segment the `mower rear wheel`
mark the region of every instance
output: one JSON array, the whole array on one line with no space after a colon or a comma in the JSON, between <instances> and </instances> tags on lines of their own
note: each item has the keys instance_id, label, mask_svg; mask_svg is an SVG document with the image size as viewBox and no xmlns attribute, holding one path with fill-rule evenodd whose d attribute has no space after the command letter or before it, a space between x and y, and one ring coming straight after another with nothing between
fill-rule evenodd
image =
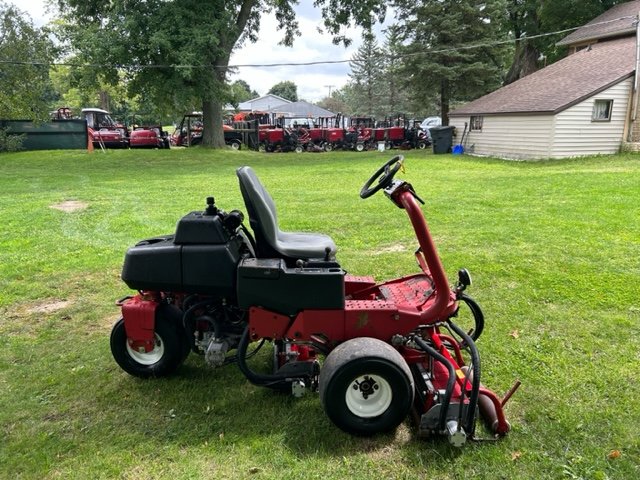
<instances>
[{"instance_id":1,"label":"mower rear wheel","mask_svg":"<svg viewBox=\"0 0 640 480\"><path fill-rule=\"evenodd\" d=\"M414 388L412 376L408 366L400 354L393 347L378 339L362 337L350 340L340 345L328 355L320 372L319 385L320 399L327 415L335 425L348 433L362 435L372 435L393 430L405 419L413 402Z\"/></svg>"},{"instance_id":2,"label":"mower rear wheel","mask_svg":"<svg viewBox=\"0 0 640 480\"><path fill-rule=\"evenodd\" d=\"M140 352L130 347L125 330L124 319L120 319L114 326L111 333L110 344L113 357L121 368L130 375L142 378L167 376L177 369L186 358L188 354L183 347L183 337L174 325L162 315L158 315L155 324L155 341L154 348L149 352Z\"/></svg>"}]
</instances>

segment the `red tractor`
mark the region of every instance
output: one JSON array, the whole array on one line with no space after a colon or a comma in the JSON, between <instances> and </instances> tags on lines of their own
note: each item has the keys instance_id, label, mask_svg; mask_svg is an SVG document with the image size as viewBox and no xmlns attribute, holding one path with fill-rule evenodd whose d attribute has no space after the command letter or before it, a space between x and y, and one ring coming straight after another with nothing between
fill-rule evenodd
<instances>
[{"instance_id":1,"label":"red tractor","mask_svg":"<svg viewBox=\"0 0 640 480\"><path fill-rule=\"evenodd\" d=\"M305 146L299 142L297 130L288 127L272 126L271 128L259 129L259 151L274 152L278 151L283 152L295 151L298 153L304 152Z\"/></svg>"},{"instance_id":2,"label":"red tractor","mask_svg":"<svg viewBox=\"0 0 640 480\"><path fill-rule=\"evenodd\" d=\"M202 138L204 127L202 113L198 112L189 113L184 115L180 123L171 136L170 141L172 146L182 146L186 147L198 145L202 143ZM241 150L242 142L242 136L240 132L236 132L233 127L227 125L223 125L224 143L234 150Z\"/></svg>"},{"instance_id":3,"label":"red tractor","mask_svg":"<svg viewBox=\"0 0 640 480\"><path fill-rule=\"evenodd\" d=\"M92 142L94 147L99 148L111 147L112 148L125 148L129 146L128 130L123 124L115 122L107 111L96 108L86 108L82 110L82 117L86 118L89 138Z\"/></svg>"},{"instance_id":4,"label":"red tractor","mask_svg":"<svg viewBox=\"0 0 640 480\"><path fill-rule=\"evenodd\" d=\"M129 140L130 148L153 148L166 149L170 148L170 140L167 132L162 129L162 126L158 125L152 126L140 126L134 127L130 134Z\"/></svg>"},{"instance_id":5,"label":"red tractor","mask_svg":"<svg viewBox=\"0 0 640 480\"><path fill-rule=\"evenodd\" d=\"M252 233L244 224L244 215L236 209L225 213L209 196L205 210L190 212L178 222L175 233L146 239L128 250L121 277L135 293L118 301L123 316L113 327L110 344L114 359L125 372L138 377L161 377L175 372L191 352L198 353L211 368L235 363L250 383L290 393L297 397L316 390L327 415L337 427L347 432L366 436L395 429L412 412L421 436L445 435L454 446L461 446L470 438L475 438L478 412L494 435L504 435L511 429L502 408L518 384L502 399L481 383L480 358L475 342L483 331L484 317L478 304L465 293L472 280L464 268L451 288L420 206L422 201L409 183L393 178L403 165L403 157L397 156L385 163L364 185L359 195L364 199L382 190L393 205L406 211L419 245L415 253L419 273L379 283L367 276L349 276L336 259L336 245L328 235L280 231L274 200L249 166L236 170ZM270 372L257 371L246 361L267 343L274 348ZM474 318L470 326L457 321L465 309ZM248 344L258 343L251 352Z\"/></svg>"}]
</instances>

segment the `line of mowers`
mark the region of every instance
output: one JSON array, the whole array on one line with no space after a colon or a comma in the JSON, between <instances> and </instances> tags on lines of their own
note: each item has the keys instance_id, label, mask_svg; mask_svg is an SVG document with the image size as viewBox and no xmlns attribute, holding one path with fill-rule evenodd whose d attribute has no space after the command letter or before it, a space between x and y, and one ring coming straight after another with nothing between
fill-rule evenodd
<instances>
[{"instance_id":1,"label":"line of mowers","mask_svg":"<svg viewBox=\"0 0 640 480\"><path fill-rule=\"evenodd\" d=\"M286 119L279 119L275 125L259 125L259 150L269 152L283 152L294 151L298 153L305 151L319 152L324 151L331 151L336 149L362 151L377 149L383 146L385 150L394 148L405 149L424 149L431 144L430 138L427 132L421 129L419 122L408 122L403 116L379 122L370 117L342 117L339 113L336 117L309 119L306 124L286 123Z\"/></svg>"}]
</instances>

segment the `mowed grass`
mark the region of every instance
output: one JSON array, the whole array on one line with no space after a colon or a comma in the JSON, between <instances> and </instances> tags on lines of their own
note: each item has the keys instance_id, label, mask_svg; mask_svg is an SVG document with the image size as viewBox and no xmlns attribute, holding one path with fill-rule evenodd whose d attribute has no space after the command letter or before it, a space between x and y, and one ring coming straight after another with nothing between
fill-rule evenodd
<instances>
[{"instance_id":1,"label":"mowed grass","mask_svg":"<svg viewBox=\"0 0 640 480\"><path fill-rule=\"evenodd\" d=\"M409 420L394 434L360 439L341 432L326 418L315 393L299 400L250 385L234 365L212 371L194 354L172 378L143 381L124 374L110 357L109 332L119 313L113 300L130 293L119 277L125 249L142 238L172 232L180 215L204 208L206 195L214 195L221 209L244 209L234 169L251 164L274 197L283 229L321 231L335 238L342 266L351 273L386 279L416 272L413 252L417 244L405 214L380 194L365 201L357 196L362 185L389 153L267 154L186 149L166 151L32 152L0 155L0 478L154 478L303 478L540 479L544 478L629 479L640 478L640 287L640 159L634 155L529 163L406 152L406 173L399 175L411 182L425 202L424 210L451 282L461 266L469 269L475 281L469 292L484 308L488 325L478 343L482 357L483 383L502 394L519 378L524 384L506 407L513 432L498 442L469 443L462 450L448 446L446 439L418 440ZM86 204L84 209L67 213L50 207L71 200Z\"/></svg>"}]
</instances>

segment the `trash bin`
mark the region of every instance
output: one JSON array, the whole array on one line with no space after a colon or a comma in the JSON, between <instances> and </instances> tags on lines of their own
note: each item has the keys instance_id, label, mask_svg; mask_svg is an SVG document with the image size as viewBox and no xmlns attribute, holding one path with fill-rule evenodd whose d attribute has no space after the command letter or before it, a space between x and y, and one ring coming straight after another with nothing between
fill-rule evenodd
<instances>
[{"instance_id":1,"label":"trash bin","mask_svg":"<svg viewBox=\"0 0 640 480\"><path fill-rule=\"evenodd\" d=\"M451 152L454 126L438 126L436 127L432 127L429 129L431 134L434 154L445 154Z\"/></svg>"}]
</instances>

